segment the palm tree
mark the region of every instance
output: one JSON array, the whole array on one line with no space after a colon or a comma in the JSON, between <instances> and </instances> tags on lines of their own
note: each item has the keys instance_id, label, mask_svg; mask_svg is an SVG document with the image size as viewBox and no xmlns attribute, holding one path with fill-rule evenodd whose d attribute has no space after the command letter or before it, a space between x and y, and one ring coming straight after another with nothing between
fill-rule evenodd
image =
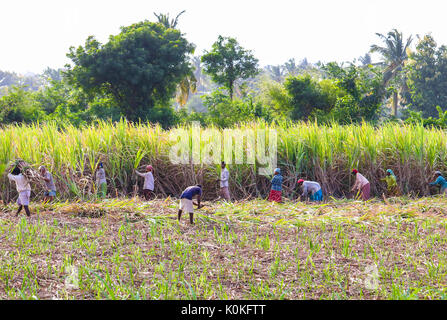
<instances>
[{"instance_id":1,"label":"palm tree","mask_svg":"<svg viewBox=\"0 0 447 320\"><path fill-rule=\"evenodd\" d=\"M189 74L182 79L177 88L176 100L182 108L187 102L191 93L197 92L197 88L196 85L197 81L192 70ZM178 24L178 18L186 11L184 10L178 14L174 19L170 19L169 14L165 14L161 13L158 14L154 12L154 14L157 18L158 22L162 24L165 28L170 29L168 28L176 29Z\"/></svg>"},{"instance_id":2,"label":"palm tree","mask_svg":"<svg viewBox=\"0 0 447 320\"><path fill-rule=\"evenodd\" d=\"M370 54L368 53L367 53L363 56L359 57L359 61L363 64L361 65L364 66L372 65L372 59Z\"/></svg>"},{"instance_id":3,"label":"palm tree","mask_svg":"<svg viewBox=\"0 0 447 320\"><path fill-rule=\"evenodd\" d=\"M183 78L179 84L177 88L176 100L180 106L181 107L185 106L188 100L191 93L193 94L197 92L197 81L194 75L195 74L191 74Z\"/></svg>"},{"instance_id":4,"label":"palm tree","mask_svg":"<svg viewBox=\"0 0 447 320\"><path fill-rule=\"evenodd\" d=\"M371 52L377 52L381 54L383 59L382 64L385 68L383 76L383 80L385 87L389 84L391 80L401 80L399 85L402 92L406 87L406 81L405 77L402 73L403 66L408 58L408 52L407 52L412 41L412 37L411 34L405 42L402 33L398 32L395 28L386 35L376 33L386 45L384 46L372 45L370 51ZM398 98L398 90L394 90L393 94L392 115L397 116Z\"/></svg>"},{"instance_id":5,"label":"palm tree","mask_svg":"<svg viewBox=\"0 0 447 320\"><path fill-rule=\"evenodd\" d=\"M284 68L286 72L286 74L291 75L296 75L298 71L298 66L297 66L294 58L291 59L290 59L284 64Z\"/></svg>"},{"instance_id":6,"label":"palm tree","mask_svg":"<svg viewBox=\"0 0 447 320\"><path fill-rule=\"evenodd\" d=\"M272 79L277 82L281 82L283 80L284 76L284 69L282 66L278 65L277 66L271 65L267 65L265 68L269 74Z\"/></svg>"},{"instance_id":7,"label":"palm tree","mask_svg":"<svg viewBox=\"0 0 447 320\"><path fill-rule=\"evenodd\" d=\"M187 10L184 10L178 14L175 19L170 20L169 18L169 14L161 14L163 13L156 14L154 11L154 14L157 18L159 23L163 24L166 28L171 28L175 29L176 28L178 23L178 18Z\"/></svg>"}]
</instances>

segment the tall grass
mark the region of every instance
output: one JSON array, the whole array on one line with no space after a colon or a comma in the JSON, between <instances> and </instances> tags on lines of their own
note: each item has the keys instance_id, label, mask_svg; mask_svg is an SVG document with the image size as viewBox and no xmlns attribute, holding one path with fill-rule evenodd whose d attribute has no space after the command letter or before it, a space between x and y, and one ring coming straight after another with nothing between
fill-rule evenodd
<instances>
[{"instance_id":1,"label":"tall grass","mask_svg":"<svg viewBox=\"0 0 447 320\"><path fill-rule=\"evenodd\" d=\"M3 201L9 199L9 184L5 176L5 169L10 162L19 157L36 167L43 164L54 174L60 197L65 198L76 197L87 198L95 195L94 172L98 162L103 161L109 183L109 196L125 196L131 194L137 181L133 170L143 164L151 163L155 167L156 192L162 196L171 195L177 196L188 185L201 182L205 187L205 197L214 197L217 192L218 165L173 165L168 158L170 147L174 142L169 140L169 132L157 125L128 123L124 120L116 123L102 122L80 128L71 126L59 127L53 124L9 125L0 129L0 169L3 174L0 180ZM446 170L447 147L447 134L442 129L426 129L416 124L387 124L378 128L366 123L348 126L332 125L319 125L311 123L298 123L293 125L273 126L269 128L277 130L278 142L278 165L283 169L285 196L293 196L297 176L320 181L325 195L346 196L352 183L351 168L358 168L371 182L373 194L380 195L386 186L380 181L388 167L393 169L398 178L398 183L404 192L419 195L429 195L428 183L433 170ZM256 165L230 165L230 187L235 197L265 196L269 189L269 177L258 175ZM265 123L240 124L239 129L269 129ZM192 127L178 127L192 132ZM41 191L35 188L34 192L39 195ZM205 148L203 141L199 148Z\"/></svg>"}]
</instances>

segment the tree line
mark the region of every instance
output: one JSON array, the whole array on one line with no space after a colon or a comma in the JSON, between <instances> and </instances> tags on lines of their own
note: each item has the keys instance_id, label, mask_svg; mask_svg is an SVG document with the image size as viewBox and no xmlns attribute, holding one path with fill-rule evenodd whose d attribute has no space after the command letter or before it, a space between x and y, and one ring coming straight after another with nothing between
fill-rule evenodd
<instances>
[{"instance_id":1,"label":"tree line","mask_svg":"<svg viewBox=\"0 0 447 320\"><path fill-rule=\"evenodd\" d=\"M13 73L0 72L0 93L0 123L29 123L35 121L53 121L78 125L88 124L98 119L118 120L123 117L130 121L150 121L168 127L194 120L206 125L229 127L239 122L263 119L267 122L310 120L324 123L333 122L344 124L366 121L377 123L392 121L422 122L427 125L447 126L447 62L446 45L438 46L431 34L417 38L416 48L412 50L413 36L406 38L396 28L385 34L378 34L378 44L372 44L369 52L351 62L310 63L305 59L298 63L292 58L282 65L259 67L259 62L251 51L242 47L235 38L220 36L212 46L200 56L194 56L196 46L189 42L178 26L179 18L185 11L172 18L167 14L155 14L155 21L146 20L122 27L119 34L110 36L108 42L102 44L92 36L88 37L83 46L71 47L67 55L72 62L62 69L54 70L49 68L39 77L32 77L33 81L25 82ZM371 53L380 53L381 62L372 63Z\"/></svg>"}]
</instances>

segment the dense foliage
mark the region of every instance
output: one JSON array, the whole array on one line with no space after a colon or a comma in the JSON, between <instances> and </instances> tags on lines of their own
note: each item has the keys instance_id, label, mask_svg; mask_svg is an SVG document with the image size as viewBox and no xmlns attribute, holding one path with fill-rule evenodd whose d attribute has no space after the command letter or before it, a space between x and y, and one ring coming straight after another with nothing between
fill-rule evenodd
<instances>
[{"instance_id":1,"label":"dense foliage","mask_svg":"<svg viewBox=\"0 0 447 320\"><path fill-rule=\"evenodd\" d=\"M410 108L422 112L423 116L428 117L433 117L439 114L436 106L441 106L445 111L447 107L447 47L443 45L438 48L436 43L431 35L426 35L418 44L415 51L410 56L410 60L407 66L407 70L408 84L411 95L411 99Z\"/></svg>"},{"instance_id":2,"label":"dense foliage","mask_svg":"<svg viewBox=\"0 0 447 320\"><path fill-rule=\"evenodd\" d=\"M239 45L236 39L219 36L217 41L212 46L212 50L209 52L205 52L201 59L204 64L204 71L211 76L212 80L217 83L224 86L229 92L230 99L233 99L234 85L238 79L246 79L255 76L258 72L258 61L251 52L246 50Z\"/></svg>"},{"instance_id":3,"label":"dense foliage","mask_svg":"<svg viewBox=\"0 0 447 320\"><path fill-rule=\"evenodd\" d=\"M111 196L132 194L137 179L132 170L150 162L155 168L154 174L157 181L156 192L162 196L170 195L178 196L185 186L195 181L203 183L207 198L217 196L216 181L220 171L218 164L186 165L173 165L169 157L171 147L175 142L172 137L173 130L162 130L160 126L137 124L121 121L113 124L105 122L79 128L69 125L61 127L54 124L11 125L0 130L0 172L4 172L7 164L17 158L22 158L36 169L43 164L54 173L60 197L90 197L95 195L94 171L100 161L104 163ZM326 195L347 196L353 181L350 172L355 167L370 180L373 195L380 196L386 187L380 178L384 177L386 169L391 168L398 177L398 184L403 192L421 195L431 194L428 184L434 170L447 171L447 133L437 128L425 128L420 124L387 124L377 128L367 123L341 126L336 124L320 125L301 122L293 124L267 125L262 121L237 126L241 129L258 131L270 128L277 131L277 164L283 171L285 196L292 196L296 189L296 177L310 178L320 182ZM235 197L266 196L271 187L269 177L259 175L256 167L245 164L229 164L231 173L230 186ZM0 189L4 197L8 197L11 186L4 174L0 178ZM201 153L211 151L205 143L206 135L202 135L201 141L195 140L200 146ZM40 193L44 190L39 186L33 186L34 193ZM181 129L191 130L191 126L182 126ZM253 116L246 112L248 119Z\"/></svg>"},{"instance_id":4,"label":"dense foliage","mask_svg":"<svg viewBox=\"0 0 447 320\"><path fill-rule=\"evenodd\" d=\"M88 38L84 47L71 48L68 57L75 63L72 68L69 64L66 74L69 83L76 87L80 87L87 93L91 95L103 94L112 97L119 107L129 120L134 121L147 119L157 121L159 117L170 116L165 112L160 112L152 110L157 104L166 105L175 93L178 84L192 72L187 55L193 53L194 46L187 41L177 29L167 28L160 23L145 21L126 27L122 27L120 34L110 37L109 42L103 45L92 37Z\"/></svg>"},{"instance_id":5,"label":"dense foliage","mask_svg":"<svg viewBox=\"0 0 447 320\"><path fill-rule=\"evenodd\" d=\"M135 122L148 121L161 124L165 128L196 120L205 125L215 125L222 128L234 126L238 123L260 119L268 123L299 120L346 124L366 121L376 124L399 118L410 123L421 122L426 126L444 127L442 115L447 109L447 46L438 47L431 34L419 39L414 52L410 48L412 37L405 38L395 29L385 35L379 34L382 45L371 45L371 52L382 54L382 61L373 64L369 53L350 63L310 63L305 59L298 63L290 59L282 65L269 65L260 70L252 51L243 48L234 38L221 36L203 56L191 57L195 46L188 42L178 27L178 19L182 12L173 19L163 14L156 14L157 22L144 21L122 28L119 34L110 36L108 43L101 44L92 36L87 39L84 46L70 48L68 55L74 63L63 70L47 69L42 75L25 78L12 73L0 72L0 123L30 123L34 121L55 121L61 124L85 125L101 119L116 121L122 118Z\"/></svg>"}]
</instances>

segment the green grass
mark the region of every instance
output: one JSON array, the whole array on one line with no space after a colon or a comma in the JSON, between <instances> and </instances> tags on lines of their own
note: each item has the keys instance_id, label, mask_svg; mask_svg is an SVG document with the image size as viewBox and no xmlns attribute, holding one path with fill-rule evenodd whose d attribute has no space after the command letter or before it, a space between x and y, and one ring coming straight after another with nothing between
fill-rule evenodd
<instances>
[{"instance_id":1,"label":"green grass","mask_svg":"<svg viewBox=\"0 0 447 320\"><path fill-rule=\"evenodd\" d=\"M177 202L170 199L145 202L135 199L116 199L99 202L60 203L50 204L32 203L33 218L14 217L15 205L3 207L0 218L0 299L442 299L446 297L447 254L445 250L447 242L447 198L434 197L415 200L404 198L392 198L386 203L375 199L367 203L346 200L317 205L294 202L274 204L261 200L256 200L231 204L215 203L195 212L195 226L190 226L188 217L177 223ZM371 288L368 284L376 282L378 287Z\"/></svg>"}]
</instances>

